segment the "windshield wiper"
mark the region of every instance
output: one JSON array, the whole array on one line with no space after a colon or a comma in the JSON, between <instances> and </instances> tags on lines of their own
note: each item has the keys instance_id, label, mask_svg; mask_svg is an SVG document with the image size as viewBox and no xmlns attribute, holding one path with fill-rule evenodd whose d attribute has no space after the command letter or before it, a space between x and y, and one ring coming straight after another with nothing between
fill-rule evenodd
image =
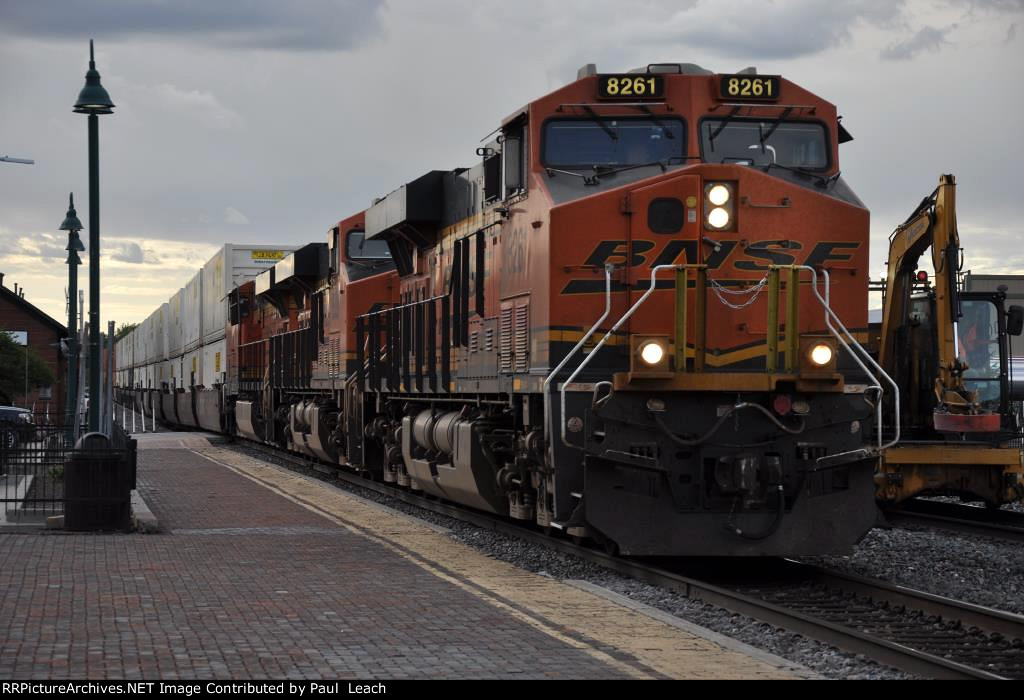
<instances>
[{"instance_id":1,"label":"windshield wiper","mask_svg":"<svg viewBox=\"0 0 1024 700\"><path fill-rule=\"evenodd\" d=\"M716 129L709 135L709 145L711 146L711 150L714 151L714 140L718 137L728 124L736 115L739 112L740 106L735 106L728 115L726 115Z\"/></svg>"},{"instance_id":2,"label":"windshield wiper","mask_svg":"<svg viewBox=\"0 0 1024 700\"><path fill-rule=\"evenodd\" d=\"M838 179L839 173L834 176L827 177L812 171L797 167L783 165L773 162L765 165L762 169L765 172L772 168L779 168L791 172L802 175L806 177L816 179L816 183L819 187L826 188L833 179Z\"/></svg>"},{"instance_id":3,"label":"windshield wiper","mask_svg":"<svg viewBox=\"0 0 1024 700\"><path fill-rule=\"evenodd\" d=\"M557 174L563 174L581 178L583 179L585 185L595 185L599 183L599 181L596 175L588 175L581 173L568 170L546 167L545 171L549 177L553 177ZM595 169L599 166L591 166ZM587 166L578 166L582 168Z\"/></svg>"},{"instance_id":4,"label":"windshield wiper","mask_svg":"<svg viewBox=\"0 0 1024 700\"><path fill-rule=\"evenodd\" d=\"M760 132L761 126L764 122L759 123L759 136L763 153L765 143L768 139L787 117L789 116L793 109L792 107L787 107L778 118L774 120L774 122L767 132Z\"/></svg>"},{"instance_id":5,"label":"windshield wiper","mask_svg":"<svg viewBox=\"0 0 1024 700\"><path fill-rule=\"evenodd\" d=\"M662 172L666 172L669 165L674 161L682 162L684 157L674 156L666 159L627 165L618 167L599 165L590 166L594 174L589 175L569 170L546 167L545 172L553 178L556 174L564 174L583 179L585 185L592 186L600 184L600 178L606 176L643 167L659 166Z\"/></svg>"},{"instance_id":6,"label":"windshield wiper","mask_svg":"<svg viewBox=\"0 0 1024 700\"><path fill-rule=\"evenodd\" d=\"M605 176L635 169L657 165L661 168L662 172L667 171L667 168L673 160L683 161L682 157L675 156L662 160L657 160L643 163L631 164L619 167L601 166L593 166L597 176Z\"/></svg>"},{"instance_id":7,"label":"windshield wiper","mask_svg":"<svg viewBox=\"0 0 1024 700\"><path fill-rule=\"evenodd\" d=\"M666 138L674 140L675 136L671 131L653 112L647 105L638 105L637 108L641 111L648 115L649 120L656 126L661 129Z\"/></svg>"},{"instance_id":8,"label":"windshield wiper","mask_svg":"<svg viewBox=\"0 0 1024 700\"><path fill-rule=\"evenodd\" d=\"M584 105L583 108L611 139L617 141L619 138L618 134L607 124L603 118L598 115L589 105Z\"/></svg>"},{"instance_id":9,"label":"windshield wiper","mask_svg":"<svg viewBox=\"0 0 1024 700\"><path fill-rule=\"evenodd\" d=\"M820 187L826 187L834 181L842 174L838 171L835 175L826 177L819 173L802 168L783 165L776 162L771 162L761 166L756 165L751 158L746 158L731 156L725 156L718 162L724 164L728 163L745 165L749 167L760 167L764 173L773 168L777 168L781 169L815 179ZM750 148L757 148L753 144Z\"/></svg>"}]
</instances>

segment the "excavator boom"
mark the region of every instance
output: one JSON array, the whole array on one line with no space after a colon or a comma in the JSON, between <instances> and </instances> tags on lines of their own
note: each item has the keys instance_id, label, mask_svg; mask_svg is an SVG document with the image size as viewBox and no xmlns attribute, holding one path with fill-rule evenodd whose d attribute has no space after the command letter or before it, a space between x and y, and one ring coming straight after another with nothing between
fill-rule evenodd
<instances>
[{"instance_id":1,"label":"excavator boom","mask_svg":"<svg viewBox=\"0 0 1024 700\"><path fill-rule=\"evenodd\" d=\"M934 378L934 388L937 404L933 417L935 429L941 432L995 432L1000 429L1000 414L984 412L979 408L976 395L966 387L962 378L967 366L960 358L957 338L958 322L961 316L958 289L957 273L959 268L960 244L956 223L955 182L953 175L942 175L937 188L891 236L880 357L882 367L889 367L899 351L897 330L906 323L915 271L922 256L930 248L934 274L934 326L937 348L937 374Z\"/></svg>"}]
</instances>

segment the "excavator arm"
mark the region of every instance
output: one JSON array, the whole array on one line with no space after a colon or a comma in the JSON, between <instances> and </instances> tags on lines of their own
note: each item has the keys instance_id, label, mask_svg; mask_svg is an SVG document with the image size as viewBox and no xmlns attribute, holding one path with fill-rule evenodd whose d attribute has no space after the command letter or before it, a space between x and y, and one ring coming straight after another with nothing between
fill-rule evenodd
<instances>
[{"instance_id":1,"label":"excavator arm","mask_svg":"<svg viewBox=\"0 0 1024 700\"><path fill-rule=\"evenodd\" d=\"M937 375L933 380L937 405L933 417L935 429L941 432L994 432L999 430L1000 415L981 411L976 394L968 389L962 378L967 366L959 357L957 326L961 314L958 296L957 272L959 267L960 245L956 222L955 201L955 178L951 175L942 175L936 190L923 200L911 216L895 230L890 239L888 266L879 363L888 370L894 365L896 355L906 349L898 347L899 330L907 321L912 289L918 264L925 251L930 250L935 273L933 290L935 297L934 320L937 348Z\"/></svg>"}]
</instances>

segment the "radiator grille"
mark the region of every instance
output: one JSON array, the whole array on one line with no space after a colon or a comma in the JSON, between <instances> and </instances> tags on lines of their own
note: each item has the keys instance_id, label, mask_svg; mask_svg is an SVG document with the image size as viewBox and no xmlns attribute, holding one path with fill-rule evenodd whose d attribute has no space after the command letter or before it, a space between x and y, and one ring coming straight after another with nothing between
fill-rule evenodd
<instances>
[{"instance_id":1,"label":"radiator grille","mask_svg":"<svg viewBox=\"0 0 1024 700\"><path fill-rule=\"evenodd\" d=\"M500 360L500 371L503 373L511 373L513 369L513 307L512 302L506 302L501 305L500 320L500 346L499 350Z\"/></svg>"},{"instance_id":2,"label":"radiator grille","mask_svg":"<svg viewBox=\"0 0 1024 700\"><path fill-rule=\"evenodd\" d=\"M514 366L515 372L526 372L529 368L529 308L528 301L515 308L514 351Z\"/></svg>"}]
</instances>

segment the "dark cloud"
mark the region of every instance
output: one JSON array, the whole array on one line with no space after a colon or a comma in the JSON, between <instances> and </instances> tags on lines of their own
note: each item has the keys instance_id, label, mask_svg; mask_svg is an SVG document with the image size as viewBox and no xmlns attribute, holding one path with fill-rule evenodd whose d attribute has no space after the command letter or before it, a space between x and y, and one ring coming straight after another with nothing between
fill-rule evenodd
<instances>
[{"instance_id":1,"label":"dark cloud","mask_svg":"<svg viewBox=\"0 0 1024 700\"><path fill-rule=\"evenodd\" d=\"M678 21L670 28L672 40L723 55L763 59L784 59L816 54L849 42L858 25L890 26L902 17L904 3L900 0L853 0L841 3L823 3L816 0L799 0L788 3L740 3L725 5L718 3L701 3L694 9L677 16Z\"/></svg>"},{"instance_id":2,"label":"dark cloud","mask_svg":"<svg viewBox=\"0 0 1024 700\"><path fill-rule=\"evenodd\" d=\"M365 39L381 32L379 17L385 0L303 0L294 4L277 0L234 0L230 3L210 0L65 0L61 2L5 0L0 6L0 32L23 37L69 39L80 40L84 37L109 38L146 34L202 43L221 48L245 48L295 50L344 50L363 43Z\"/></svg>"},{"instance_id":3,"label":"dark cloud","mask_svg":"<svg viewBox=\"0 0 1024 700\"><path fill-rule=\"evenodd\" d=\"M945 37L958 26L954 24L948 27L940 29L926 26L921 29L909 39L891 44L881 52L881 58L888 60L908 60L925 51L939 51L943 45L949 44Z\"/></svg>"}]
</instances>

